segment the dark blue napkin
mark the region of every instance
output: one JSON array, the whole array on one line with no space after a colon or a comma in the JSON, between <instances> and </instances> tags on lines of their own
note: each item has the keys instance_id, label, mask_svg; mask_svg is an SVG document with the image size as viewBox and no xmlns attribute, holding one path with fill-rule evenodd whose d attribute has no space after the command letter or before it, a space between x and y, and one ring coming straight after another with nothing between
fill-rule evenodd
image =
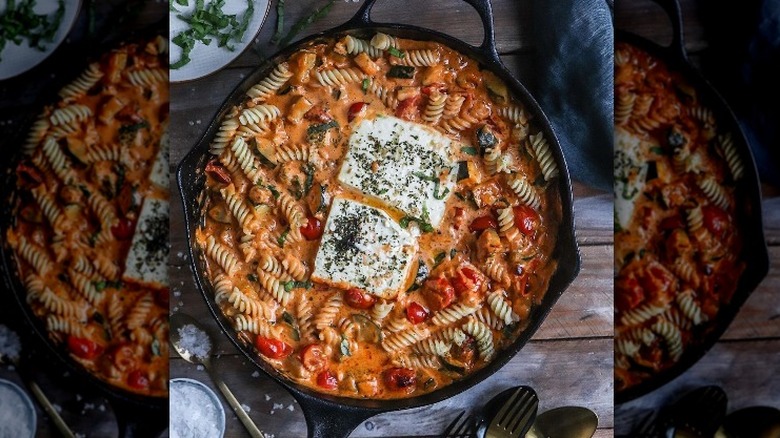
<instances>
[{"instance_id":1,"label":"dark blue napkin","mask_svg":"<svg viewBox=\"0 0 780 438\"><path fill-rule=\"evenodd\" d=\"M562 145L565 157L573 178L594 187L612 191L613 131L613 64L614 36L611 7L606 0L535 0L533 4L533 35L536 46L538 76L531 82L534 95L549 118Z\"/></svg>"}]
</instances>

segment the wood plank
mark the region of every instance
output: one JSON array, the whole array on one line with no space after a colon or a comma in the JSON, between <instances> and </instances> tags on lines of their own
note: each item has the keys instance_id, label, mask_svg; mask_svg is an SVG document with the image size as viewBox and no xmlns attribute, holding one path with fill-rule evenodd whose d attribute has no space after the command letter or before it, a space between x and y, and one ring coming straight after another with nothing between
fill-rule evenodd
<instances>
[{"instance_id":1,"label":"wood plank","mask_svg":"<svg viewBox=\"0 0 780 438\"><path fill-rule=\"evenodd\" d=\"M700 361L679 377L664 387L639 399L616 407L615 418L616 434L625 434L630 432L637 420L644 412L656 411L682 394L698 386L717 385L723 388L728 397L728 413L745 407L759 405L774 406L780 408L780 376L777 365L780 361L780 340L756 340L758 341L720 342Z\"/></svg>"},{"instance_id":2,"label":"wood plank","mask_svg":"<svg viewBox=\"0 0 780 438\"><path fill-rule=\"evenodd\" d=\"M526 384L534 388L540 397L540 412L559 406L570 405L584 406L594 410L600 419L600 428L612 428L612 366L611 339L593 339L589 340L549 341L532 341L504 367L491 377L461 394L430 406L376 416L361 424L351 436L356 437L409 436L425 432L441 433L449 422L462 410L472 411L484 405L492 396L513 385ZM261 373L254 376L255 369L243 356L225 355L215 361L219 371L240 401L250 407L250 415L263 431L281 437L305 435L305 425L299 406L285 390ZM195 378L214 388L205 371L180 359L172 359L171 374L175 376ZM236 417L228 412L226 437L242 437L246 435ZM282 404L283 408L275 408L274 404Z\"/></svg>"}]
</instances>

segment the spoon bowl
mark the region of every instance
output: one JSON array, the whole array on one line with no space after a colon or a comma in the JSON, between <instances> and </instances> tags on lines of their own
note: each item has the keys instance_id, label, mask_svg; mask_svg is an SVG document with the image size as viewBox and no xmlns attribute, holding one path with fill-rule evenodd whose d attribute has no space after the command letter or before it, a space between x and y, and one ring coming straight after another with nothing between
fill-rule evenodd
<instances>
[{"instance_id":1,"label":"spoon bowl","mask_svg":"<svg viewBox=\"0 0 780 438\"><path fill-rule=\"evenodd\" d=\"M776 438L780 437L780 410L767 406L752 406L735 411L726 416L723 426L727 436L731 438L753 437L762 438Z\"/></svg>"},{"instance_id":2,"label":"spoon bowl","mask_svg":"<svg viewBox=\"0 0 780 438\"><path fill-rule=\"evenodd\" d=\"M598 416L591 410L583 407L573 406L565 406L546 411L537 416L531 428L526 434L526 438L591 438L597 429L598 423Z\"/></svg>"},{"instance_id":3,"label":"spoon bowl","mask_svg":"<svg viewBox=\"0 0 780 438\"><path fill-rule=\"evenodd\" d=\"M175 313L170 316L170 342L178 354L185 360L194 364L202 364L213 381L249 433L254 438L265 438L264 434L259 430L230 389L226 385L220 375L214 372L210 357L214 343L213 337L197 320L187 314ZM206 336L201 340L208 340L208 346L199 345L202 349L196 352L197 345L190 349L183 340L181 329L185 329L191 325Z\"/></svg>"}]
</instances>

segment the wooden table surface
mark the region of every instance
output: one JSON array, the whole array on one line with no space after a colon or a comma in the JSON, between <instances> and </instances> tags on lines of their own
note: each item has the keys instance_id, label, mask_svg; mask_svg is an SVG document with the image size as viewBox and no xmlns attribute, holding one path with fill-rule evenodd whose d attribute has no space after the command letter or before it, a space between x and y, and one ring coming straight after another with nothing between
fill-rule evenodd
<instances>
[{"instance_id":1,"label":"wooden table surface","mask_svg":"<svg viewBox=\"0 0 780 438\"><path fill-rule=\"evenodd\" d=\"M616 435L628 434L637 421L657 412L683 394L696 387L708 385L720 385L728 395L728 412L755 405L767 405L780 408L780 294L780 189L765 184L763 188L764 198L763 209L765 234L768 244L770 263L769 274L748 299L719 342L699 361L679 377L662 388L636 400L617 406L615 414ZM615 17L617 29L628 30L662 44L668 44L671 40L670 28L662 10L649 0L621 0L616 3ZM696 65L709 45L695 0L681 1L687 50L691 59Z\"/></svg>"},{"instance_id":2,"label":"wooden table surface","mask_svg":"<svg viewBox=\"0 0 780 438\"><path fill-rule=\"evenodd\" d=\"M540 412L563 405L578 405L593 409L599 417L598 437L613 436L612 331L613 312L612 283L612 213L611 194L598 193L578 184L575 205L578 241L581 246L582 270L575 282L562 296L540 329L523 350L495 375L460 395L427 407L372 417L352 432L354 437L437 435L461 410L476 411L501 390L519 384L529 384L540 396ZM277 384L258 372L218 329L193 281L188 262L180 201L173 195L171 213L171 257L172 311L186 312L204 322L218 337L216 367L240 400L250 408L250 415L261 429L278 437L304 437L306 428L302 412L291 396ZM198 140L230 91L267 56L273 55L277 47L266 44L274 29L275 15L272 11L258 38L256 50L247 51L226 69L196 82L172 85L171 163L177 163ZM466 3L450 0L419 2L384 0L377 3L374 20L415 24L443 31L474 44L481 42L482 31L477 15ZM530 34L530 0L493 0L497 29L498 49L509 69L523 81L533 81L534 47ZM309 28L309 32L328 29L347 20L362 3L337 1L327 17ZM172 355L171 372L172 377L191 377L213 386L204 371ZM306 1L286 2L286 21L290 23L324 1ZM226 403L228 437L248 436Z\"/></svg>"}]
</instances>

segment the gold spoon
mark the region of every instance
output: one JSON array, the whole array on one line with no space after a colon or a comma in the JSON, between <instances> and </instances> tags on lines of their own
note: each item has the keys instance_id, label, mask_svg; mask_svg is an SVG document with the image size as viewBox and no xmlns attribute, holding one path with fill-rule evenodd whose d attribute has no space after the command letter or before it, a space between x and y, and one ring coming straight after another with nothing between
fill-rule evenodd
<instances>
[{"instance_id":1,"label":"gold spoon","mask_svg":"<svg viewBox=\"0 0 780 438\"><path fill-rule=\"evenodd\" d=\"M546 411L537 416L531 428L525 435L526 438L591 438L597 429L598 419L595 413L591 410L583 407L571 406L565 406Z\"/></svg>"},{"instance_id":2,"label":"gold spoon","mask_svg":"<svg viewBox=\"0 0 780 438\"><path fill-rule=\"evenodd\" d=\"M213 371L211 360L211 349L214 344L213 339L209 333L203 328L199 322L190 316L180 313L173 313L170 318L170 341L177 353L185 360L191 363L203 365L213 382L221 392L244 426L253 438L265 438L265 436L257 427L237 399L218 374ZM192 325L206 335L208 339L208 345L205 352L202 357L196 355L184 348L179 330L188 325Z\"/></svg>"}]
</instances>

